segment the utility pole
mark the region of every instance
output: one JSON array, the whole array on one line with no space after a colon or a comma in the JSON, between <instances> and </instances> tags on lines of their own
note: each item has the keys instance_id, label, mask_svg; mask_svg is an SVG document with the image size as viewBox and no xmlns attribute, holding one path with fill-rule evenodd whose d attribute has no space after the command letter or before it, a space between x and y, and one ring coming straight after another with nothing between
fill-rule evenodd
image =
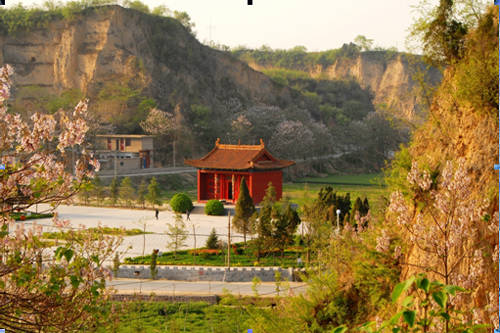
<instances>
[{"instance_id":1,"label":"utility pole","mask_svg":"<svg viewBox=\"0 0 500 333\"><path fill-rule=\"evenodd\" d=\"M194 251L195 255L193 256L194 262L195 266L196 264L196 249L197 251L196 242L196 234L195 225L196 224L192 223L193 234L194 238Z\"/></svg>"},{"instance_id":2,"label":"utility pole","mask_svg":"<svg viewBox=\"0 0 500 333\"><path fill-rule=\"evenodd\" d=\"M228 211L228 240L227 245L228 243L228 250L227 248L228 254L228 270L230 270L230 258L231 240L231 236L230 219L230 211Z\"/></svg>"},{"instance_id":3,"label":"utility pole","mask_svg":"<svg viewBox=\"0 0 500 333\"><path fill-rule=\"evenodd\" d=\"M339 223L339 218L341 211L342 210L338 209L336 210L337 218L337 234L341 233L340 232Z\"/></svg>"},{"instance_id":4,"label":"utility pole","mask_svg":"<svg viewBox=\"0 0 500 333\"><path fill-rule=\"evenodd\" d=\"M116 179L117 175L117 152L115 149L114 154L114 176Z\"/></svg>"}]
</instances>

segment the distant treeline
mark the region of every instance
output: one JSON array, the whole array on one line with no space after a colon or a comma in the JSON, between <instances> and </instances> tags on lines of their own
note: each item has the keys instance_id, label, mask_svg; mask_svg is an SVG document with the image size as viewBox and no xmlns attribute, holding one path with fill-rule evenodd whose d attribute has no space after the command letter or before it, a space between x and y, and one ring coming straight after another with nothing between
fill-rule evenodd
<instances>
[{"instance_id":1,"label":"distant treeline","mask_svg":"<svg viewBox=\"0 0 500 333\"><path fill-rule=\"evenodd\" d=\"M25 7L20 3L13 7L5 9L0 9L0 33L5 34L11 34L21 32L31 31L35 29L46 28L50 22L62 19L73 19L75 15L86 10L95 10L102 6L111 5L120 5L124 7L134 9L148 14L175 18L185 26L188 31L192 33L192 29L194 25L186 12L172 11L165 6L161 5L151 9L145 4L138 0L131 1L129 0L120 1L114 0L80 0L64 2L50 0L43 2L42 6Z\"/></svg>"},{"instance_id":2,"label":"distant treeline","mask_svg":"<svg viewBox=\"0 0 500 333\"><path fill-rule=\"evenodd\" d=\"M288 50L284 49L273 49L265 45L258 49L250 49L243 47L236 48L231 51L233 55L248 63L254 63L260 66L277 68L285 68L305 71L313 69L318 66L325 68L334 64L337 59L344 58L355 58L362 52L363 48L361 46L351 42L348 44L343 44L341 48L328 50L319 52L308 52L305 46L297 46ZM398 53L396 48L385 49L380 47L376 47L373 49L367 50L362 53L389 59Z\"/></svg>"}]
</instances>

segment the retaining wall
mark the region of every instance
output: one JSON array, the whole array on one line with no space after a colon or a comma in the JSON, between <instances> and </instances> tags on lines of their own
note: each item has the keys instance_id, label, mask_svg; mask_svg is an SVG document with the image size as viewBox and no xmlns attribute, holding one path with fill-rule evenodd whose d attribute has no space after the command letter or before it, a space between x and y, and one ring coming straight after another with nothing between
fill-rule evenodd
<instances>
[{"instance_id":1,"label":"retaining wall","mask_svg":"<svg viewBox=\"0 0 500 333\"><path fill-rule=\"evenodd\" d=\"M139 300L143 301L166 302L180 302L184 303L191 302L206 302L210 304L217 304L219 301L219 296L215 295L200 296L192 295L179 295L175 296L171 295L156 295L130 294L115 294L110 296L111 300L116 301L126 301L133 300L131 301Z\"/></svg>"},{"instance_id":2,"label":"retaining wall","mask_svg":"<svg viewBox=\"0 0 500 333\"><path fill-rule=\"evenodd\" d=\"M278 267L232 267L229 271L226 267L200 266L181 266L159 265L157 268L157 279L162 279L184 281L213 281L236 282L251 282L256 275L263 282L274 282L276 272L281 271L281 280L295 281L292 268L285 269ZM150 279L151 277L149 265L121 265L118 272L117 277L122 278L141 278Z\"/></svg>"}]
</instances>

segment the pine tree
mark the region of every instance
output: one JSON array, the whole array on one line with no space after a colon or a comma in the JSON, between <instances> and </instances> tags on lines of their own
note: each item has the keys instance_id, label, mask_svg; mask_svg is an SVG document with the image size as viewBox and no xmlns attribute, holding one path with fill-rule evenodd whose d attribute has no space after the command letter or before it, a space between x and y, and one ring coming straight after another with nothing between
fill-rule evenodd
<instances>
[{"instance_id":1,"label":"pine tree","mask_svg":"<svg viewBox=\"0 0 500 333\"><path fill-rule=\"evenodd\" d=\"M135 195L135 190L133 186L129 177L124 177L120 185L119 192L119 194L121 199L125 200L127 206L130 207L133 199Z\"/></svg>"},{"instance_id":2,"label":"pine tree","mask_svg":"<svg viewBox=\"0 0 500 333\"><path fill-rule=\"evenodd\" d=\"M293 238L297 228L300 223L300 219L296 211L291 206L288 202L285 209L283 211L278 205L274 205L272 209L272 218L271 222L272 226L271 230L272 230L271 238L272 238L274 244L280 249L282 262L283 263L285 247L293 242Z\"/></svg>"},{"instance_id":3,"label":"pine tree","mask_svg":"<svg viewBox=\"0 0 500 333\"><path fill-rule=\"evenodd\" d=\"M111 183L109 188L112 205L115 205L118 199L119 193L118 179L115 177L114 177Z\"/></svg>"},{"instance_id":4,"label":"pine tree","mask_svg":"<svg viewBox=\"0 0 500 333\"><path fill-rule=\"evenodd\" d=\"M244 178L242 178L240 186L240 190L238 198L235 209L235 215L233 218L233 224L238 232L243 233L244 238L244 242L246 245L246 235L251 232L252 228L251 222L252 222L251 218L255 212L255 207Z\"/></svg>"},{"instance_id":5,"label":"pine tree","mask_svg":"<svg viewBox=\"0 0 500 333\"><path fill-rule=\"evenodd\" d=\"M352 208L351 215L350 213L351 218L350 219L352 224L355 226L357 225L356 217L357 215L359 219L362 215L363 217L363 203L360 197L357 197L354 204Z\"/></svg>"},{"instance_id":6,"label":"pine tree","mask_svg":"<svg viewBox=\"0 0 500 333\"><path fill-rule=\"evenodd\" d=\"M273 204L277 201L277 197L276 190L272 183L273 182L269 182L266 189L264 199L263 197L263 201L271 202Z\"/></svg>"},{"instance_id":7,"label":"pine tree","mask_svg":"<svg viewBox=\"0 0 500 333\"><path fill-rule=\"evenodd\" d=\"M215 228L212 228L212 230L206 242L206 247L209 249L217 249L218 247L218 239Z\"/></svg>"},{"instance_id":8,"label":"pine tree","mask_svg":"<svg viewBox=\"0 0 500 333\"><path fill-rule=\"evenodd\" d=\"M259 213L258 218L255 219L253 229L258 236L256 240L257 254L257 261L261 260L260 259L261 253L270 243L272 225L271 224L273 211L273 207L276 201L276 192L274 187L270 181L267 188L265 195L261 203L261 208Z\"/></svg>"},{"instance_id":9,"label":"pine tree","mask_svg":"<svg viewBox=\"0 0 500 333\"><path fill-rule=\"evenodd\" d=\"M167 243L167 248L173 250L174 254L174 258L176 258L176 253L181 247L186 246L185 242L188 236L188 232L184 222L180 213L176 213L175 220L173 224L167 224L168 228L168 234L169 240Z\"/></svg>"},{"instance_id":10,"label":"pine tree","mask_svg":"<svg viewBox=\"0 0 500 333\"><path fill-rule=\"evenodd\" d=\"M146 194L147 196L148 190L147 185L144 179L143 179L140 184L138 188L138 197L137 199L138 203L143 207L141 208L145 208Z\"/></svg>"},{"instance_id":11,"label":"pine tree","mask_svg":"<svg viewBox=\"0 0 500 333\"><path fill-rule=\"evenodd\" d=\"M161 205L160 192L159 184L157 182L155 177L152 177L152 178L148 186L148 193L146 197L147 201L155 208L155 205Z\"/></svg>"},{"instance_id":12,"label":"pine tree","mask_svg":"<svg viewBox=\"0 0 500 333\"><path fill-rule=\"evenodd\" d=\"M370 208L369 203L367 198L366 196L363 202L363 214L361 215L365 216L367 215Z\"/></svg>"}]
</instances>

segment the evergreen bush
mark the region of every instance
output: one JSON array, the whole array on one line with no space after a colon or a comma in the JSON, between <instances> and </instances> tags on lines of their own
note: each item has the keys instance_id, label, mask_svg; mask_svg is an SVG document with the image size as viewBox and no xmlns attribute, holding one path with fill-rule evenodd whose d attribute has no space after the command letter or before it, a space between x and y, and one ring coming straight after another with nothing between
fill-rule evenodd
<instances>
[{"instance_id":1,"label":"evergreen bush","mask_svg":"<svg viewBox=\"0 0 500 333\"><path fill-rule=\"evenodd\" d=\"M210 200L209 200L205 206L205 214L210 215L224 215L225 209L224 211L224 207L221 201L214 199Z\"/></svg>"},{"instance_id":2,"label":"evergreen bush","mask_svg":"<svg viewBox=\"0 0 500 333\"><path fill-rule=\"evenodd\" d=\"M170 202L170 205L174 212L183 213L185 213L188 209L190 212L193 208L193 204L192 201L188 195L184 193L176 193L172 198Z\"/></svg>"},{"instance_id":3,"label":"evergreen bush","mask_svg":"<svg viewBox=\"0 0 500 333\"><path fill-rule=\"evenodd\" d=\"M213 228L206 242L206 247L209 249L218 249L218 239L215 228Z\"/></svg>"}]
</instances>

